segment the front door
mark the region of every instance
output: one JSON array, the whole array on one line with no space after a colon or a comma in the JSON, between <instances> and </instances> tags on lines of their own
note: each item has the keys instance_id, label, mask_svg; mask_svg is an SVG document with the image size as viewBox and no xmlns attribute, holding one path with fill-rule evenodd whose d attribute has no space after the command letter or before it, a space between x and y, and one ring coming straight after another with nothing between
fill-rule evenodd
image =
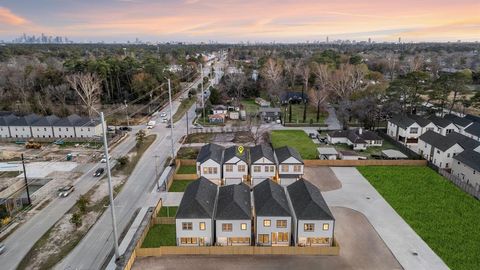
<instances>
[{"instance_id":1,"label":"front door","mask_svg":"<svg viewBox=\"0 0 480 270\"><path fill-rule=\"evenodd\" d=\"M199 239L198 237L199 246L205 246L205 238L201 237Z\"/></svg>"},{"instance_id":2,"label":"front door","mask_svg":"<svg viewBox=\"0 0 480 270\"><path fill-rule=\"evenodd\" d=\"M276 232L272 232L271 234L272 244L273 246L273 244L277 244L277 234Z\"/></svg>"}]
</instances>

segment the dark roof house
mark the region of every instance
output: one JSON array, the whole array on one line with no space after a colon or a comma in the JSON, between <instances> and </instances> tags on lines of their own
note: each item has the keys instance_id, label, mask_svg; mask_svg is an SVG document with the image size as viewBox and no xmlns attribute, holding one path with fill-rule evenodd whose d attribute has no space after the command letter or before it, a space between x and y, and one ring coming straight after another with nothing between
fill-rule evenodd
<instances>
[{"instance_id":1,"label":"dark roof house","mask_svg":"<svg viewBox=\"0 0 480 270\"><path fill-rule=\"evenodd\" d=\"M480 172L480 153L472 150L466 150L458 154L453 157L454 159L463 163L478 172Z\"/></svg>"},{"instance_id":2,"label":"dark roof house","mask_svg":"<svg viewBox=\"0 0 480 270\"><path fill-rule=\"evenodd\" d=\"M415 123L415 120L412 119L404 115L397 114L390 118L389 121L390 122L404 129L408 128L410 126Z\"/></svg>"},{"instance_id":3,"label":"dark roof house","mask_svg":"<svg viewBox=\"0 0 480 270\"><path fill-rule=\"evenodd\" d=\"M177 211L176 218L213 218L214 214L216 198L217 194L217 185L213 183L204 177L199 178L188 185L185 191Z\"/></svg>"},{"instance_id":4,"label":"dark roof house","mask_svg":"<svg viewBox=\"0 0 480 270\"><path fill-rule=\"evenodd\" d=\"M303 178L286 187L289 195L293 210L297 218L297 219L308 220L335 220L321 193L319 189L315 186Z\"/></svg>"},{"instance_id":5,"label":"dark roof house","mask_svg":"<svg viewBox=\"0 0 480 270\"><path fill-rule=\"evenodd\" d=\"M252 215L251 202L250 189L245 183L241 183L236 185L229 185L220 187L218 193L218 197L216 205L215 215L215 219L222 220L242 220L251 219Z\"/></svg>"},{"instance_id":6,"label":"dark roof house","mask_svg":"<svg viewBox=\"0 0 480 270\"><path fill-rule=\"evenodd\" d=\"M440 127L444 128L453 123L452 121L448 119L442 118L435 116L430 116L429 119L431 121L436 125Z\"/></svg>"},{"instance_id":7,"label":"dark roof house","mask_svg":"<svg viewBox=\"0 0 480 270\"><path fill-rule=\"evenodd\" d=\"M460 126L464 128L474 122L474 121L467 118L457 116L453 114L447 114L444 116L444 120L445 119L452 122L456 125Z\"/></svg>"},{"instance_id":8,"label":"dark roof house","mask_svg":"<svg viewBox=\"0 0 480 270\"><path fill-rule=\"evenodd\" d=\"M364 130L360 128L360 129L339 130L330 132L328 135L331 137L336 138L346 138L352 142L353 143L366 143L367 140L371 141L372 140L384 140L374 132L368 130Z\"/></svg>"},{"instance_id":9,"label":"dark roof house","mask_svg":"<svg viewBox=\"0 0 480 270\"><path fill-rule=\"evenodd\" d=\"M210 143L211 144L204 145L201 149L197 157L196 161L202 163L208 160L209 159L211 159L222 165L223 160L223 158L224 148L221 146L216 144Z\"/></svg>"},{"instance_id":10,"label":"dark roof house","mask_svg":"<svg viewBox=\"0 0 480 270\"><path fill-rule=\"evenodd\" d=\"M471 134L475 136L480 137L480 123L476 122L475 122L464 130L467 133Z\"/></svg>"},{"instance_id":11,"label":"dark roof house","mask_svg":"<svg viewBox=\"0 0 480 270\"><path fill-rule=\"evenodd\" d=\"M450 138L457 142L462 148L467 149L474 149L480 146L480 142L478 141L461 134L456 132L454 132L447 134L446 138Z\"/></svg>"},{"instance_id":12,"label":"dark roof house","mask_svg":"<svg viewBox=\"0 0 480 270\"><path fill-rule=\"evenodd\" d=\"M266 158L267 159L273 163L275 163L274 151L272 147L268 144L260 144L250 148L250 155L251 163L255 163L257 161L262 158Z\"/></svg>"},{"instance_id":13,"label":"dark roof house","mask_svg":"<svg viewBox=\"0 0 480 270\"><path fill-rule=\"evenodd\" d=\"M453 145L457 144L457 141L452 137L447 137L433 131L429 130L420 136L419 139L443 151L445 151L452 147Z\"/></svg>"},{"instance_id":14,"label":"dark roof house","mask_svg":"<svg viewBox=\"0 0 480 270\"><path fill-rule=\"evenodd\" d=\"M234 157L236 157L240 160L245 162L248 163L248 149L244 148L243 149L241 153L238 146L232 146L225 149L224 152L223 160L225 163L229 161Z\"/></svg>"},{"instance_id":15,"label":"dark roof house","mask_svg":"<svg viewBox=\"0 0 480 270\"><path fill-rule=\"evenodd\" d=\"M253 188L254 204L255 214L258 216L291 216L290 210L284 189L278 184L274 182L270 179L266 179L257 185Z\"/></svg>"},{"instance_id":16,"label":"dark roof house","mask_svg":"<svg viewBox=\"0 0 480 270\"><path fill-rule=\"evenodd\" d=\"M282 163L291 157L295 158L296 159L303 164L303 160L300 155L294 148L287 146L282 146L284 147L276 148L275 150L275 154L277 158L278 163Z\"/></svg>"},{"instance_id":17,"label":"dark roof house","mask_svg":"<svg viewBox=\"0 0 480 270\"><path fill-rule=\"evenodd\" d=\"M48 116L40 117L38 120L31 124L33 126L53 126L54 123L60 120L60 118L54 115L50 115Z\"/></svg>"}]
</instances>

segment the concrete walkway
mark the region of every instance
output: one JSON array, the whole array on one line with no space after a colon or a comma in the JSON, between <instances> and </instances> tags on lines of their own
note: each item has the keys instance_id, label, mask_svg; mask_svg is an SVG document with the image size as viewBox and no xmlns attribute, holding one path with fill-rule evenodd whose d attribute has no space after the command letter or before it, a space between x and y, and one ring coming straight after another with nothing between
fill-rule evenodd
<instances>
[{"instance_id":1,"label":"concrete walkway","mask_svg":"<svg viewBox=\"0 0 480 270\"><path fill-rule=\"evenodd\" d=\"M415 232L395 211L383 198L369 182L359 173L357 169L350 167L332 167L333 171L342 184L342 188L337 190L325 192L323 194L329 206L341 206L351 208L364 214L404 269L420 270L418 269L449 269L446 265Z\"/></svg>"},{"instance_id":2,"label":"concrete walkway","mask_svg":"<svg viewBox=\"0 0 480 270\"><path fill-rule=\"evenodd\" d=\"M328 130L337 130L342 129L342 127L337 117L335 109L330 105L328 105L327 110L329 115L325 121L325 124L329 125L327 126Z\"/></svg>"}]
</instances>

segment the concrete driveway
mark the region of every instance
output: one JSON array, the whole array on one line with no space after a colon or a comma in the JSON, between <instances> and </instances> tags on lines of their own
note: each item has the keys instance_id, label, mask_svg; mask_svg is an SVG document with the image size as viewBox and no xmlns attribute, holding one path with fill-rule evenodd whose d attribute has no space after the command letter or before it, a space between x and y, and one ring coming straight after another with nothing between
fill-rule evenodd
<instances>
[{"instance_id":1,"label":"concrete driveway","mask_svg":"<svg viewBox=\"0 0 480 270\"><path fill-rule=\"evenodd\" d=\"M303 178L309 181L316 186L323 192L339 189L343 186L332 170L328 167L322 167L304 167L304 174Z\"/></svg>"}]
</instances>

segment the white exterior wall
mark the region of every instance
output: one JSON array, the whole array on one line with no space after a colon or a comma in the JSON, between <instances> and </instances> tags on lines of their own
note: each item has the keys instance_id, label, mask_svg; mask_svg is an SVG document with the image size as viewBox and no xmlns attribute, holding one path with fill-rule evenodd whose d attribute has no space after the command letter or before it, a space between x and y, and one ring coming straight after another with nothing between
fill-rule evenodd
<instances>
[{"instance_id":1,"label":"white exterior wall","mask_svg":"<svg viewBox=\"0 0 480 270\"><path fill-rule=\"evenodd\" d=\"M176 236L177 246L182 246L180 238L184 237L188 237L203 238L205 241L205 245L212 245L213 232L212 219L176 219ZM192 230L182 230L182 222L192 222ZM200 230L200 222L205 222L205 230ZM196 246L200 245L198 239L196 245L190 244L183 244L183 246Z\"/></svg>"},{"instance_id":2,"label":"white exterior wall","mask_svg":"<svg viewBox=\"0 0 480 270\"><path fill-rule=\"evenodd\" d=\"M222 177L222 169L221 165L211 159L209 159L201 164L197 161L197 174L204 177L217 184L220 184ZM206 167L216 167L217 169L217 173L209 174L204 174L203 169Z\"/></svg>"},{"instance_id":3,"label":"white exterior wall","mask_svg":"<svg viewBox=\"0 0 480 270\"><path fill-rule=\"evenodd\" d=\"M464 181L470 184L478 190L480 189L480 172L473 169L462 162L455 160L453 160L452 168L451 173L459 178Z\"/></svg>"},{"instance_id":4,"label":"white exterior wall","mask_svg":"<svg viewBox=\"0 0 480 270\"><path fill-rule=\"evenodd\" d=\"M389 121L388 120L387 129L387 133L388 135L396 140L397 136L397 125L396 125L393 123Z\"/></svg>"},{"instance_id":5,"label":"white exterior wall","mask_svg":"<svg viewBox=\"0 0 480 270\"><path fill-rule=\"evenodd\" d=\"M79 127L75 127L75 131L77 139L78 138L90 138L96 136L100 136L102 133L101 125L96 125L98 126L91 126Z\"/></svg>"},{"instance_id":6,"label":"white exterior wall","mask_svg":"<svg viewBox=\"0 0 480 270\"><path fill-rule=\"evenodd\" d=\"M239 183L243 181L242 180L247 178L248 174L248 165L245 161L241 160L237 157L235 157L230 160L224 163L223 166L223 178L227 181L228 178L229 182ZM245 171L241 172L237 169L239 165L243 165L245 169ZM227 165L232 165L232 172L227 172L226 169Z\"/></svg>"},{"instance_id":7,"label":"white exterior wall","mask_svg":"<svg viewBox=\"0 0 480 270\"><path fill-rule=\"evenodd\" d=\"M272 162L265 158L261 158L250 165L250 172L252 179L252 185L255 185L259 183L267 178L274 179L272 178L276 175L277 169L276 164ZM265 171L265 166L274 166L274 172L270 172L270 168L268 172ZM255 172L254 170L254 166L260 166L260 172Z\"/></svg>"},{"instance_id":8,"label":"white exterior wall","mask_svg":"<svg viewBox=\"0 0 480 270\"><path fill-rule=\"evenodd\" d=\"M13 138L29 138L32 136L30 126L10 126L10 131L12 139Z\"/></svg>"},{"instance_id":9,"label":"white exterior wall","mask_svg":"<svg viewBox=\"0 0 480 270\"><path fill-rule=\"evenodd\" d=\"M356 143L354 144L349 141L349 145L352 145L354 150L365 150L367 149L367 145L363 143Z\"/></svg>"},{"instance_id":10,"label":"white exterior wall","mask_svg":"<svg viewBox=\"0 0 480 270\"><path fill-rule=\"evenodd\" d=\"M251 238L252 231L251 224L251 220L216 220L215 222L216 234L215 238L217 244L224 246L229 245L250 245L252 239ZM229 244L228 237L246 237L250 238L250 243L244 244L239 243L235 244ZM226 232L222 231L222 224L228 224L232 224L232 232ZM246 224L246 230L241 230L241 226L242 222Z\"/></svg>"},{"instance_id":11,"label":"white exterior wall","mask_svg":"<svg viewBox=\"0 0 480 270\"><path fill-rule=\"evenodd\" d=\"M304 173L304 165L293 157L291 157L279 164L278 168L279 172L279 174L299 175L303 175ZM300 172L294 172L294 166L296 165L300 165ZM281 170L284 165L287 165L288 167L288 171Z\"/></svg>"},{"instance_id":12,"label":"white exterior wall","mask_svg":"<svg viewBox=\"0 0 480 270\"><path fill-rule=\"evenodd\" d=\"M326 245L324 244L312 244L312 246L331 246L333 240L334 224L334 220L298 220L298 224L297 233L295 241L295 245L301 245L303 246L307 245L307 237L325 237L330 238L330 243ZM308 223L314 224L314 231L304 231L304 224ZM329 224L328 230L324 231L323 226L324 223Z\"/></svg>"},{"instance_id":13,"label":"white exterior wall","mask_svg":"<svg viewBox=\"0 0 480 270\"><path fill-rule=\"evenodd\" d=\"M418 138L422 133L422 127L416 123L413 124L405 130L401 129L400 136L406 137L406 139L411 138ZM417 132L416 133L412 133L412 128L417 128ZM415 144L413 143L408 143L411 144Z\"/></svg>"},{"instance_id":14,"label":"white exterior wall","mask_svg":"<svg viewBox=\"0 0 480 270\"><path fill-rule=\"evenodd\" d=\"M447 135L447 130L453 130L453 132L459 132L459 128L454 124L452 123L450 124L446 127L444 128L438 127L437 132L445 136Z\"/></svg>"},{"instance_id":15,"label":"white exterior wall","mask_svg":"<svg viewBox=\"0 0 480 270\"><path fill-rule=\"evenodd\" d=\"M290 216L280 217L273 217L257 216L255 221L256 231L256 243L259 244L258 240L260 234L269 234L269 243L263 244L261 245L271 246L269 245L278 246L289 246L290 244L291 235L292 229L291 230L292 224L292 219ZM287 232L289 235L289 241L280 243L272 244L272 233L276 232ZM287 224L286 228L276 228L276 220L287 220ZM270 220L271 224L270 227L264 227L264 220Z\"/></svg>"},{"instance_id":16,"label":"white exterior wall","mask_svg":"<svg viewBox=\"0 0 480 270\"><path fill-rule=\"evenodd\" d=\"M51 126L33 126L31 127L32 131L32 137L37 138L53 138L54 136L53 130Z\"/></svg>"},{"instance_id":17,"label":"white exterior wall","mask_svg":"<svg viewBox=\"0 0 480 270\"><path fill-rule=\"evenodd\" d=\"M345 137L331 137L328 133L327 135L327 140L329 144L333 144L342 143L351 145L351 142Z\"/></svg>"},{"instance_id":18,"label":"white exterior wall","mask_svg":"<svg viewBox=\"0 0 480 270\"><path fill-rule=\"evenodd\" d=\"M67 127L54 126L53 129L54 134L56 138L72 138L76 137L75 134L75 128L71 126Z\"/></svg>"},{"instance_id":19,"label":"white exterior wall","mask_svg":"<svg viewBox=\"0 0 480 270\"><path fill-rule=\"evenodd\" d=\"M10 137L9 127L7 126L0 126L0 138L10 138L11 136Z\"/></svg>"},{"instance_id":20,"label":"white exterior wall","mask_svg":"<svg viewBox=\"0 0 480 270\"><path fill-rule=\"evenodd\" d=\"M431 150L433 146L421 140L419 140L418 154L422 153L422 155L426 160L430 160L432 163L440 168L451 168L454 161L453 158L454 155L460 153L464 150L460 145L456 144L450 148L445 151L439 150L441 149L434 148L432 156L431 154Z\"/></svg>"}]
</instances>

